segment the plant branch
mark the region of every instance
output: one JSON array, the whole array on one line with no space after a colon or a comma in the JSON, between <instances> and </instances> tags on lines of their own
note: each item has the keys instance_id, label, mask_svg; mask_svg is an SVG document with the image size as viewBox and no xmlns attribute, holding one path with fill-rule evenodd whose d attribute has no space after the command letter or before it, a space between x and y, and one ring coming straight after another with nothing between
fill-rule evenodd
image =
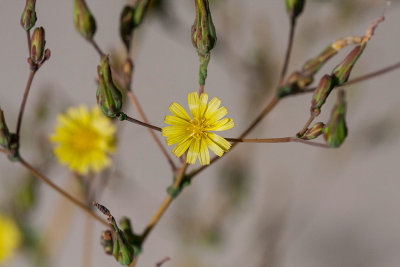
<instances>
[{"instance_id":1,"label":"plant branch","mask_svg":"<svg viewBox=\"0 0 400 267\"><path fill-rule=\"evenodd\" d=\"M156 128L147 127L150 134L165 157L171 166L172 170L176 171L177 168L174 163L168 152L163 145L152 129L159 131L161 131L161 128L154 126L152 126ZM128 90L127 93L128 97L130 101L137 111L139 115L142 119L145 124L150 125L145 114L142 109L139 103L132 90Z\"/></svg>"},{"instance_id":2,"label":"plant branch","mask_svg":"<svg viewBox=\"0 0 400 267\"><path fill-rule=\"evenodd\" d=\"M28 79L23 97L23 99L20 106L17 124L16 128L16 132L17 140L19 140L20 132L22 121L23 116L25 107L28 97L29 92L32 84L33 79L37 70L38 69L32 69L30 72Z\"/></svg>"},{"instance_id":3,"label":"plant branch","mask_svg":"<svg viewBox=\"0 0 400 267\"><path fill-rule=\"evenodd\" d=\"M93 214L92 210L80 201L75 198L52 182L45 176L27 162L21 157L20 156L19 161L26 169L27 169L37 177L53 189L59 193L70 201L95 219L99 222L108 227L109 225L107 222L94 213Z\"/></svg>"},{"instance_id":4,"label":"plant branch","mask_svg":"<svg viewBox=\"0 0 400 267\"><path fill-rule=\"evenodd\" d=\"M106 54L101 50L101 49L97 43L92 37L91 39L87 39L87 40L95 49L101 58L102 57Z\"/></svg>"},{"instance_id":5,"label":"plant branch","mask_svg":"<svg viewBox=\"0 0 400 267\"><path fill-rule=\"evenodd\" d=\"M133 118L126 115L126 116L125 120L129 121L129 122L143 126L148 128L151 129L161 132L162 129L159 127L149 124Z\"/></svg>"},{"instance_id":6,"label":"plant branch","mask_svg":"<svg viewBox=\"0 0 400 267\"><path fill-rule=\"evenodd\" d=\"M173 198L168 194L166 198L164 200L156 213L146 228L141 236L141 243L143 243L154 227L161 218L173 200L175 198ZM178 189L184 177L186 169L188 165L186 162L185 162L180 169L179 173L177 177L174 182L173 186L171 186L175 189Z\"/></svg>"},{"instance_id":7,"label":"plant branch","mask_svg":"<svg viewBox=\"0 0 400 267\"><path fill-rule=\"evenodd\" d=\"M315 115L312 114L302 129L298 134L299 137L300 135L300 137L304 135L308 128L314 120L315 119Z\"/></svg>"},{"instance_id":8,"label":"plant branch","mask_svg":"<svg viewBox=\"0 0 400 267\"><path fill-rule=\"evenodd\" d=\"M275 138L253 139L233 138L224 138L228 141L236 143L242 142L245 143L281 143L294 142L301 143L314 146L326 148L331 148L327 145L322 143L317 143L312 141L306 140L301 139L296 137L284 137L280 138Z\"/></svg>"},{"instance_id":9,"label":"plant branch","mask_svg":"<svg viewBox=\"0 0 400 267\"><path fill-rule=\"evenodd\" d=\"M26 32L27 40L28 49L29 59L31 56L31 41L30 30L27 30Z\"/></svg>"},{"instance_id":10,"label":"plant branch","mask_svg":"<svg viewBox=\"0 0 400 267\"><path fill-rule=\"evenodd\" d=\"M289 37L285 57L284 63L280 77L279 86L283 85L286 74L288 67L290 59L290 57L293 45L294 36L296 25L296 20L295 18L291 18L290 29L289 33Z\"/></svg>"}]
</instances>

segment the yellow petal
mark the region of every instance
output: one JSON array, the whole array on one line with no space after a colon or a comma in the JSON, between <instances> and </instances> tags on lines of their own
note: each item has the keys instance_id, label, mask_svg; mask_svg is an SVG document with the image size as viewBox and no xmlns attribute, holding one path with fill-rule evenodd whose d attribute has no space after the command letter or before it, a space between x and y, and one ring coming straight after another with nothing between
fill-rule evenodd
<instances>
[{"instance_id":1,"label":"yellow petal","mask_svg":"<svg viewBox=\"0 0 400 267\"><path fill-rule=\"evenodd\" d=\"M203 117L207 107L208 97L209 96L205 93L202 93L200 97L199 110L198 119L202 118Z\"/></svg>"},{"instance_id":2,"label":"yellow petal","mask_svg":"<svg viewBox=\"0 0 400 267\"><path fill-rule=\"evenodd\" d=\"M206 140L206 138L202 138L200 143L200 147L199 160L201 165L209 165L210 163L210 157Z\"/></svg>"},{"instance_id":3,"label":"yellow petal","mask_svg":"<svg viewBox=\"0 0 400 267\"><path fill-rule=\"evenodd\" d=\"M189 127L190 125L191 124L187 121L179 117L176 116L166 115L164 121L167 125L168 124L176 126L182 126Z\"/></svg>"},{"instance_id":4,"label":"yellow petal","mask_svg":"<svg viewBox=\"0 0 400 267\"><path fill-rule=\"evenodd\" d=\"M187 132L186 127L180 126L167 126L162 128L162 136L166 137L179 135L188 133Z\"/></svg>"},{"instance_id":5,"label":"yellow petal","mask_svg":"<svg viewBox=\"0 0 400 267\"><path fill-rule=\"evenodd\" d=\"M216 144L224 150L224 152L228 151L230 149L231 145L229 142L222 137L216 134L212 133L208 133L208 137Z\"/></svg>"},{"instance_id":6,"label":"yellow petal","mask_svg":"<svg viewBox=\"0 0 400 267\"><path fill-rule=\"evenodd\" d=\"M192 120L184 108L179 104L174 102L169 107L170 112L174 115L188 121Z\"/></svg>"},{"instance_id":7,"label":"yellow petal","mask_svg":"<svg viewBox=\"0 0 400 267\"><path fill-rule=\"evenodd\" d=\"M228 112L226 108L225 107L221 107L208 118L207 123L208 125L212 125L213 124L217 121L223 118Z\"/></svg>"},{"instance_id":8,"label":"yellow petal","mask_svg":"<svg viewBox=\"0 0 400 267\"><path fill-rule=\"evenodd\" d=\"M207 109L204 115L205 118L208 119L217 111L221 103L221 100L217 99L219 98L214 97L209 103L207 107Z\"/></svg>"},{"instance_id":9,"label":"yellow petal","mask_svg":"<svg viewBox=\"0 0 400 267\"><path fill-rule=\"evenodd\" d=\"M183 155L184 152L188 149L192 142L192 138L187 138L179 143L175 146L172 152L179 158L179 157Z\"/></svg>"},{"instance_id":10,"label":"yellow petal","mask_svg":"<svg viewBox=\"0 0 400 267\"><path fill-rule=\"evenodd\" d=\"M209 131L224 131L230 129L234 127L234 123L232 119L227 118L221 119L223 120L218 121L209 127L208 128Z\"/></svg>"},{"instance_id":11,"label":"yellow petal","mask_svg":"<svg viewBox=\"0 0 400 267\"><path fill-rule=\"evenodd\" d=\"M197 92L193 92L188 95L188 103L190 111L193 117L194 118L198 118L199 108L199 97Z\"/></svg>"},{"instance_id":12,"label":"yellow petal","mask_svg":"<svg viewBox=\"0 0 400 267\"><path fill-rule=\"evenodd\" d=\"M200 151L200 140L196 139L192 139L192 141L189 147L188 154L187 153L187 158L186 162L190 164L195 164L196 161Z\"/></svg>"},{"instance_id":13,"label":"yellow petal","mask_svg":"<svg viewBox=\"0 0 400 267\"><path fill-rule=\"evenodd\" d=\"M206 139L207 145L216 155L220 157L224 154L224 150L218 145L207 136L206 135L205 141Z\"/></svg>"}]
</instances>

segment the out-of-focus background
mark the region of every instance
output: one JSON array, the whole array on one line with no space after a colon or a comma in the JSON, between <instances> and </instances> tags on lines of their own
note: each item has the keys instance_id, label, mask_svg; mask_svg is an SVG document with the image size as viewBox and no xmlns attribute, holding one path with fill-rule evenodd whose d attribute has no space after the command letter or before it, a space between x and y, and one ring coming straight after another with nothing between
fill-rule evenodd
<instances>
[{"instance_id":1,"label":"out-of-focus background","mask_svg":"<svg viewBox=\"0 0 400 267\"><path fill-rule=\"evenodd\" d=\"M374 266L387 267L400 265L400 179L398 162L400 154L400 87L399 70L380 77L348 87L348 138L339 149L326 150L299 144L242 144L197 177L172 205L145 243L137 266L152 266L166 256L172 259L163 266L274 266L319 267ZM218 38L209 66L206 90L210 96L219 96L237 125L231 130L222 134L226 137L237 137L266 104L277 84L286 46L289 24L283 0L218 0L210 3ZM76 32L72 21L73 1L39 0L37 4L37 26L45 26L47 46L52 52L51 58L38 73L34 80L22 128L21 153L58 185L75 194L80 191L66 168L58 164L52 153L48 138L54 127L57 115L68 107L82 104L95 105L96 71L99 59L94 49ZM44 184L34 182L25 169L0 156L0 211L12 211L21 188L34 188L35 205L17 216L30 237L18 254L3 266L84 266L82 256L87 253L92 266L119 266L112 257L104 254L99 243L102 225L88 221L85 214L71 205ZM190 28L194 19L194 1L166 1L150 14L136 34L133 88L151 123L162 126L169 104L174 101L184 104L188 93L197 89L198 58L190 39ZM400 6L396 0L389 6L378 0L326 1L309 0L299 20L289 72L298 69L306 60L315 56L328 44L341 37L363 34L370 23L385 12L386 19L379 27L353 71L353 77L393 64L400 60L399 45ZM119 123L119 148L110 171L111 179L98 201L109 207L115 217L129 216L136 231L142 231L161 203L171 182L170 168L145 129L132 124ZM0 0L1 63L0 68L0 104L12 129L15 125L19 107L28 74L26 36L19 23L25 1ZM311 94L285 98L249 137L277 137L294 135L308 119ZM101 47L115 58L125 57L118 30L119 16L125 1L86 0L97 21L98 29L95 38ZM322 69L317 77L329 72L351 50L345 49ZM335 97L333 93L323 110L320 120L327 120ZM126 113L139 117L128 101ZM20 206L29 201L20 196ZM85 225L94 232L85 234Z\"/></svg>"}]
</instances>

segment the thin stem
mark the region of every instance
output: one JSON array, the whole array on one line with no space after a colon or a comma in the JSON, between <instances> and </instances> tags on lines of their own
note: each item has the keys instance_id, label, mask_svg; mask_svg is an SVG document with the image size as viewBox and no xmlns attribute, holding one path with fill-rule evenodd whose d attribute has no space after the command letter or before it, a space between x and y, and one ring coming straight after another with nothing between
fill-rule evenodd
<instances>
[{"instance_id":1,"label":"thin stem","mask_svg":"<svg viewBox=\"0 0 400 267\"><path fill-rule=\"evenodd\" d=\"M204 85L199 85L199 94L198 92L199 96L203 93L204 93Z\"/></svg>"},{"instance_id":2,"label":"thin stem","mask_svg":"<svg viewBox=\"0 0 400 267\"><path fill-rule=\"evenodd\" d=\"M299 137L300 135L300 137L304 135L304 134L307 130L308 128L311 124L315 118L315 115L312 114L302 129L298 134Z\"/></svg>"},{"instance_id":3,"label":"thin stem","mask_svg":"<svg viewBox=\"0 0 400 267\"><path fill-rule=\"evenodd\" d=\"M92 37L91 39L87 39L89 43L93 46L101 58L102 57L106 54L101 50L101 49L97 43Z\"/></svg>"},{"instance_id":4,"label":"thin stem","mask_svg":"<svg viewBox=\"0 0 400 267\"><path fill-rule=\"evenodd\" d=\"M398 62L394 64L389 66L360 76L349 80L349 81L343 84L342 86L346 86L350 85L367 80L390 72L399 68L400 68L400 62ZM297 92L300 93L309 93L315 91L316 88L314 87L310 88L308 88L304 90Z\"/></svg>"},{"instance_id":5,"label":"thin stem","mask_svg":"<svg viewBox=\"0 0 400 267\"><path fill-rule=\"evenodd\" d=\"M173 171L177 169L173 161L168 152L163 145L152 129L159 131L161 131L161 128L154 126L155 128L148 129L149 132L159 148L169 163ZM128 97L130 101L137 111L139 115L146 124L150 125L144 112L140 105L139 101L137 99L134 94L132 90L128 90L127 93Z\"/></svg>"},{"instance_id":6,"label":"thin stem","mask_svg":"<svg viewBox=\"0 0 400 267\"><path fill-rule=\"evenodd\" d=\"M22 121L23 116L25 107L28 97L29 92L32 84L33 79L37 70L33 69L34 70L31 70L29 75L22 101L20 106L17 124L16 128L16 132L17 140L19 140L20 132Z\"/></svg>"},{"instance_id":7,"label":"thin stem","mask_svg":"<svg viewBox=\"0 0 400 267\"><path fill-rule=\"evenodd\" d=\"M162 129L159 127L149 124L133 118L128 116L127 115L125 120L126 120L132 123L140 125L148 128L151 129L161 132Z\"/></svg>"},{"instance_id":8,"label":"thin stem","mask_svg":"<svg viewBox=\"0 0 400 267\"><path fill-rule=\"evenodd\" d=\"M173 200L175 198L173 198L168 194L166 198L164 200L156 213L144 231L141 237L141 242L143 243L144 241L161 218ZM176 179L172 187L175 189L178 189L184 177L186 169L188 165L186 161L182 166Z\"/></svg>"},{"instance_id":9,"label":"thin stem","mask_svg":"<svg viewBox=\"0 0 400 267\"><path fill-rule=\"evenodd\" d=\"M296 142L305 144L318 147L325 148L332 148L329 145L321 143L313 142L314 141L305 140L294 137L292 137L291 142Z\"/></svg>"},{"instance_id":10,"label":"thin stem","mask_svg":"<svg viewBox=\"0 0 400 267\"><path fill-rule=\"evenodd\" d=\"M31 56L31 41L30 30L27 30L26 32L27 40L28 49L29 59Z\"/></svg>"},{"instance_id":11,"label":"thin stem","mask_svg":"<svg viewBox=\"0 0 400 267\"><path fill-rule=\"evenodd\" d=\"M258 139L260 138L255 139L251 139L235 138L225 138L227 141L232 142L239 143L237 142L250 143L281 143L290 142L292 141L291 137L283 137L281 138L268 138Z\"/></svg>"},{"instance_id":12,"label":"thin stem","mask_svg":"<svg viewBox=\"0 0 400 267\"><path fill-rule=\"evenodd\" d=\"M80 201L75 198L52 182L46 177L42 174L36 169L28 163L21 157L20 156L19 161L19 162L27 169L34 174L34 175L45 183L53 189L62 195L66 198L84 211L98 221L104 225L108 227L109 225L107 222L91 211L91 209L89 208L84 204Z\"/></svg>"},{"instance_id":13,"label":"thin stem","mask_svg":"<svg viewBox=\"0 0 400 267\"><path fill-rule=\"evenodd\" d=\"M286 74L288 67L291 53L293 45L294 36L296 25L296 20L295 18L291 18L290 29L289 34L289 38L287 46L284 63L281 74L279 84L280 86L283 85Z\"/></svg>"}]
</instances>

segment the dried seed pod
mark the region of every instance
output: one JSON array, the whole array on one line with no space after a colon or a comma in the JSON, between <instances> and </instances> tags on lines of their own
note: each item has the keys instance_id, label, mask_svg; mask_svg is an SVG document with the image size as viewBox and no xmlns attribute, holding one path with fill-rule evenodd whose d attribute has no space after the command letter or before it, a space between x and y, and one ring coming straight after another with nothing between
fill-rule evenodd
<instances>
[{"instance_id":1,"label":"dried seed pod","mask_svg":"<svg viewBox=\"0 0 400 267\"><path fill-rule=\"evenodd\" d=\"M34 27L35 24L37 19L35 9L36 0L26 0L26 4L23 13L22 13L20 22L22 27L27 31Z\"/></svg>"},{"instance_id":2,"label":"dried seed pod","mask_svg":"<svg viewBox=\"0 0 400 267\"><path fill-rule=\"evenodd\" d=\"M331 116L324 130L324 137L328 145L334 148L339 147L344 141L347 136L347 127L345 118L347 106L346 108L345 95L344 90L339 90L337 101L332 111Z\"/></svg>"},{"instance_id":3,"label":"dried seed pod","mask_svg":"<svg viewBox=\"0 0 400 267\"><path fill-rule=\"evenodd\" d=\"M328 75L324 75L321 79L318 86L314 92L311 103L311 113L315 115L319 115L320 111L320 109L325 102L327 98L332 90L334 86L333 80L332 76Z\"/></svg>"},{"instance_id":4,"label":"dried seed pod","mask_svg":"<svg viewBox=\"0 0 400 267\"><path fill-rule=\"evenodd\" d=\"M120 20L120 35L123 42L127 50L129 50L133 32L135 25L133 18L134 14L134 10L131 6L127 5L123 9L121 13Z\"/></svg>"},{"instance_id":5,"label":"dried seed pod","mask_svg":"<svg viewBox=\"0 0 400 267\"><path fill-rule=\"evenodd\" d=\"M325 126L325 124L321 122L319 122L315 124L305 132L303 136L299 136L300 139L309 140L315 139L316 138L322 134Z\"/></svg>"},{"instance_id":6,"label":"dried seed pod","mask_svg":"<svg viewBox=\"0 0 400 267\"><path fill-rule=\"evenodd\" d=\"M85 38L88 39L92 39L96 31L96 22L93 16L87 6L87 5L84 0L74 0L74 23L75 27L80 34Z\"/></svg>"},{"instance_id":7,"label":"dried seed pod","mask_svg":"<svg viewBox=\"0 0 400 267\"><path fill-rule=\"evenodd\" d=\"M356 46L338 66L331 72L334 77L335 86L340 86L346 82L349 78L351 71L361 54L362 54L363 50L362 46Z\"/></svg>"}]
</instances>

